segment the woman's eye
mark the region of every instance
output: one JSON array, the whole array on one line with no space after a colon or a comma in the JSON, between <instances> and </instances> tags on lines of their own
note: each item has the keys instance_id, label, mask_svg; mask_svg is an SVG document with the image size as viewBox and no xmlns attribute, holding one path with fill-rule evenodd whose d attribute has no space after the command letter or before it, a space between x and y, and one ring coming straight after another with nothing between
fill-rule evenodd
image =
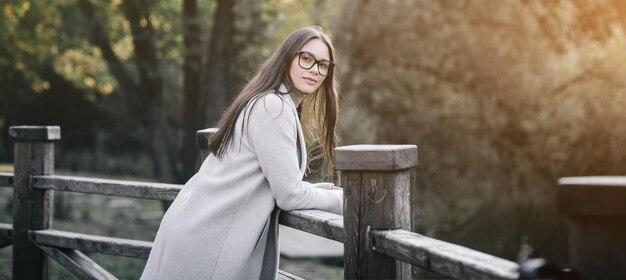
<instances>
[{"instance_id":1,"label":"woman's eye","mask_svg":"<svg viewBox=\"0 0 626 280\"><path fill-rule=\"evenodd\" d=\"M325 63L320 63L320 67L323 69L328 69L329 65Z\"/></svg>"}]
</instances>

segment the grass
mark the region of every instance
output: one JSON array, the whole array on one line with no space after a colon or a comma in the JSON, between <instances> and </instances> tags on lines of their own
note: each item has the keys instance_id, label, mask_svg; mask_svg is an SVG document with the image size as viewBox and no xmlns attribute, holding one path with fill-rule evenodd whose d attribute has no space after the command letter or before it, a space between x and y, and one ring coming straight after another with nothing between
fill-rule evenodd
<instances>
[{"instance_id":1,"label":"grass","mask_svg":"<svg viewBox=\"0 0 626 280\"><path fill-rule=\"evenodd\" d=\"M11 164L4 163L0 163L0 172L5 172L12 173L13 171L13 165Z\"/></svg>"}]
</instances>

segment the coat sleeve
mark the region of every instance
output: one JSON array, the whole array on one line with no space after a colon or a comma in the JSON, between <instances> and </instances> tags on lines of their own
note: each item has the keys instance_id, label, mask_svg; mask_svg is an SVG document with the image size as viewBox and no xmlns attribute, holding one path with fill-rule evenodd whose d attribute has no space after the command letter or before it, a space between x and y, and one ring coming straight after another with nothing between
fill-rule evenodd
<instances>
[{"instance_id":1,"label":"coat sleeve","mask_svg":"<svg viewBox=\"0 0 626 280\"><path fill-rule=\"evenodd\" d=\"M296 127L297 123L291 108L279 97L273 94L268 94L265 98L261 98L252 108L250 116L250 132L251 142L263 173L269 184L273 195L279 208L287 211L297 209L317 209L341 215L343 211L343 200L342 191L327 189L330 183L312 184L302 180L302 174L299 168L298 157Z\"/></svg>"}]
</instances>

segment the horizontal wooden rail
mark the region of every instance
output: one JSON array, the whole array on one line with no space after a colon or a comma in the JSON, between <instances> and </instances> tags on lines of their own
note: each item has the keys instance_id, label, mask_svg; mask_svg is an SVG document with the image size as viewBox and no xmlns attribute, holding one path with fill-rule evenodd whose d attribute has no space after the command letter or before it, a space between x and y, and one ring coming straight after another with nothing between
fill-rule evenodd
<instances>
[{"instance_id":1,"label":"horizontal wooden rail","mask_svg":"<svg viewBox=\"0 0 626 280\"><path fill-rule=\"evenodd\" d=\"M329 239L343 243L345 239L345 234L343 226L343 216L317 210L296 210L292 211L281 211L279 218L279 223L283 225Z\"/></svg>"},{"instance_id":2,"label":"horizontal wooden rail","mask_svg":"<svg viewBox=\"0 0 626 280\"><path fill-rule=\"evenodd\" d=\"M52 247L108 254L113 255L147 259L152 246L152 242L100 236L63 231L55 230L38 230L30 232L31 241L35 243L39 248ZM67 262L72 260L87 263L88 261L79 257L78 253L67 253L69 251L63 251L47 252L51 250L43 250L50 254L56 254L52 256L64 265L67 265L61 262ZM277 279L282 280L302 280L300 278L280 270L278 272ZM66 253L66 256L59 253Z\"/></svg>"},{"instance_id":3,"label":"horizontal wooden rail","mask_svg":"<svg viewBox=\"0 0 626 280\"><path fill-rule=\"evenodd\" d=\"M0 172L0 187L13 187L13 173L8 173Z\"/></svg>"},{"instance_id":4,"label":"horizontal wooden rail","mask_svg":"<svg viewBox=\"0 0 626 280\"><path fill-rule=\"evenodd\" d=\"M101 236L54 230L35 230L30 233L31 241L38 245L53 246L63 248L75 249L81 251L103 253L113 255L147 259L152 246L152 242L134 240Z\"/></svg>"},{"instance_id":5,"label":"horizontal wooden rail","mask_svg":"<svg viewBox=\"0 0 626 280\"><path fill-rule=\"evenodd\" d=\"M173 200L181 189L182 185L159 183L144 182L80 177L51 175L43 176L32 176L32 186L36 189L46 189L53 190L107 195L138 198L165 200Z\"/></svg>"},{"instance_id":6,"label":"horizontal wooden rail","mask_svg":"<svg viewBox=\"0 0 626 280\"><path fill-rule=\"evenodd\" d=\"M109 195L127 197L166 200L173 200L181 189L183 185L168 184L145 182L78 177L72 176L44 175L32 177L33 188L93 194ZM280 218L280 224L333 240L341 242L345 239L345 234L343 231L343 220L342 216L315 210L297 210L287 212L283 211Z\"/></svg>"},{"instance_id":7,"label":"horizontal wooden rail","mask_svg":"<svg viewBox=\"0 0 626 280\"><path fill-rule=\"evenodd\" d=\"M0 240L12 240L12 225L10 224L0 223Z\"/></svg>"},{"instance_id":8,"label":"horizontal wooden rail","mask_svg":"<svg viewBox=\"0 0 626 280\"><path fill-rule=\"evenodd\" d=\"M67 248L77 249L83 251L95 251L109 254L140 258L147 258L151 246L150 242L132 240L84 234L54 230L39 230L32 232L31 239L37 244ZM280 218L281 224L319 236L340 242L345 239L342 223L343 220L341 216L316 210L294 210L296 211L282 212ZM6 236L10 236L11 225L0 224L0 237Z\"/></svg>"},{"instance_id":9,"label":"horizontal wooden rail","mask_svg":"<svg viewBox=\"0 0 626 280\"><path fill-rule=\"evenodd\" d=\"M80 279L87 279L92 280L104 279L109 280L118 279L85 255L79 251L75 250L37 245L40 249L53 258L62 265L69 271Z\"/></svg>"},{"instance_id":10,"label":"horizontal wooden rail","mask_svg":"<svg viewBox=\"0 0 626 280\"><path fill-rule=\"evenodd\" d=\"M335 169L342 172L342 186L346 187L344 201L346 208L345 227L344 217L316 210L282 211L279 220L281 224L345 244L344 257L346 278L399 278L406 279L410 276L409 263L453 278L468 279L517 279L519 275L519 266L513 262L450 243L431 238L401 229L408 229L410 224L410 212L409 194L415 181L413 169L417 164L417 147L413 145L357 145L335 149L336 157ZM53 204L51 190L159 200L175 200L183 185L54 175L54 147L52 141L60 139L59 127L12 127L10 133L16 140L15 175L10 173L0 173L0 186L15 187L14 225L0 224L0 248L13 243L14 253L13 257L14 265L13 275L15 279L44 279L47 268L46 254L59 262L79 278L104 279L116 279L80 251L147 259L152 247L152 242L86 234L49 229ZM206 138L211 132L207 131L198 134L198 146L203 157L207 155ZM296 279L300 278L278 270L277 279ZM370 230L369 225L379 230Z\"/></svg>"},{"instance_id":11,"label":"horizontal wooden rail","mask_svg":"<svg viewBox=\"0 0 626 280\"><path fill-rule=\"evenodd\" d=\"M582 177L563 177L558 180L559 185L568 185L585 186L583 185L592 186L626 186L626 176L586 176Z\"/></svg>"},{"instance_id":12,"label":"horizontal wooden rail","mask_svg":"<svg viewBox=\"0 0 626 280\"><path fill-rule=\"evenodd\" d=\"M279 280L304 280L304 279L286 272L281 270L278 270L277 276L276 279Z\"/></svg>"},{"instance_id":13,"label":"horizontal wooden rail","mask_svg":"<svg viewBox=\"0 0 626 280\"><path fill-rule=\"evenodd\" d=\"M422 268L430 270L449 277L460 279L519 279L518 271L519 267L516 263L464 247L425 236L405 230L370 230L369 234L370 238L370 249L387 255Z\"/></svg>"},{"instance_id":14,"label":"horizontal wooden rail","mask_svg":"<svg viewBox=\"0 0 626 280\"><path fill-rule=\"evenodd\" d=\"M12 244L12 226L13 225L9 224L0 223L0 249L3 248Z\"/></svg>"}]
</instances>

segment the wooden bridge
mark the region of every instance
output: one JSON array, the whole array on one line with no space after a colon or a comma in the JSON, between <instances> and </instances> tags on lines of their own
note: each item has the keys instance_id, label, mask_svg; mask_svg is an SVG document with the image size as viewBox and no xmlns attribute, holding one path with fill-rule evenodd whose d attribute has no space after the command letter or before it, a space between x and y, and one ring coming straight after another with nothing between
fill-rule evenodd
<instances>
[{"instance_id":1,"label":"wooden bridge","mask_svg":"<svg viewBox=\"0 0 626 280\"><path fill-rule=\"evenodd\" d=\"M453 244L410 232L410 191L415 183L414 169L417 164L417 147L413 145L359 145L335 148L335 166L340 175L341 185L344 189L344 216L313 210L281 212L280 224L343 243L344 247L344 279L413 279L411 266L429 270L451 278L466 279L515 279L529 277L517 263ZM0 224L0 249L13 244L13 279L48 279L48 256L55 260L80 279L117 279L81 252L95 252L137 258L148 258L152 242L86 234L51 229L54 191L73 192L161 200L173 200L183 185L101 179L54 175L54 141L60 140L60 128L53 126L19 126L9 128L15 143L14 173L0 173L0 186L13 188L14 195L13 224ZM626 177L580 177L560 179L558 189L558 201L560 209L570 222L571 263L584 277L625 279L626 273ZM197 147L202 158L207 156L207 138L211 130L198 131ZM300 279L280 270L278 279Z\"/></svg>"}]
</instances>

